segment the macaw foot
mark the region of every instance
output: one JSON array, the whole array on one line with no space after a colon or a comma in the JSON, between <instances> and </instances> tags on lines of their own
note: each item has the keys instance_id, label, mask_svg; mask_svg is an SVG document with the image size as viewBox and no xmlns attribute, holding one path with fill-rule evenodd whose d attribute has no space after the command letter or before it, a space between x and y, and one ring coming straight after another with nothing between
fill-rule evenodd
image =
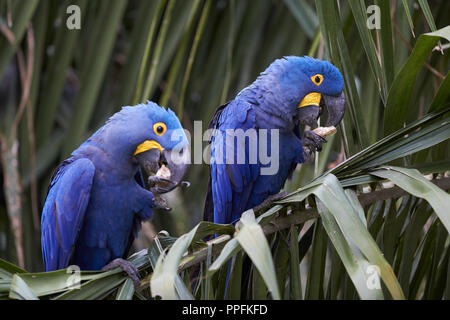
<instances>
[{"instance_id":1,"label":"macaw foot","mask_svg":"<svg viewBox=\"0 0 450 320\"><path fill-rule=\"evenodd\" d=\"M159 193L154 193L154 197L153 202L154 208L159 209L161 209L167 211L171 211L171 208L169 207L166 199L158 194Z\"/></svg>"},{"instance_id":2,"label":"macaw foot","mask_svg":"<svg viewBox=\"0 0 450 320\"><path fill-rule=\"evenodd\" d=\"M116 258L111 262L103 267L101 271L106 271L114 269L118 267L121 267L128 275L132 280L136 289L140 286L140 280L139 273L136 267L130 262L121 258Z\"/></svg>"},{"instance_id":3,"label":"macaw foot","mask_svg":"<svg viewBox=\"0 0 450 320\"><path fill-rule=\"evenodd\" d=\"M273 202L275 202L281 199L287 195L288 193L289 192L284 191L277 194L268 196L262 203L258 205L253 208L254 212L261 212L265 211L270 207L272 206Z\"/></svg>"},{"instance_id":4,"label":"macaw foot","mask_svg":"<svg viewBox=\"0 0 450 320\"><path fill-rule=\"evenodd\" d=\"M306 148L310 150L310 152L309 157L313 152L317 151L320 152L322 149L322 144L327 142L327 140L321 136L312 131L308 131L310 130L304 132L303 140L303 144Z\"/></svg>"}]
</instances>

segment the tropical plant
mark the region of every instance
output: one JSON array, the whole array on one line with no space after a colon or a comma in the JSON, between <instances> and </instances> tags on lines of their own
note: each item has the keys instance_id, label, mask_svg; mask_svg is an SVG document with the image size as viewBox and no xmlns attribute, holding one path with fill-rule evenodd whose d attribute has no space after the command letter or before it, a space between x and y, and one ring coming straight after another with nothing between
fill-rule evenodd
<instances>
[{"instance_id":1,"label":"tropical plant","mask_svg":"<svg viewBox=\"0 0 450 320\"><path fill-rule=\"evenodd\" d=\"M0 135L3 191L0 195L0 257L0 294L0 298L27 299L148 299L159 296L165 299L448 299L450 295L450 228L449 170L450 106L449 53L450 30L446 15L450 8L449 1L397 1L374 1L380 13L381 28L370 30L366 23L372 12L367 1L306 1L300 0L268 1L161 0L147 1L74 1L0 0ZM331 60L344 75L348 110L342 124L313 162L301 165L285 188L290 194L264 210L245 212L236 226L200 222L208 174L208 166L192 165L188 178L193 183L190 189L177 191L168 199L174 206L173 213L157 214L151 224L147 223L135 245L136 253L128 258L142 273L141 287L135 290L132 281L119 269L103 272L64 270L41 273L41 262L39 240L39 218L52 168L122 105L131 105L150 99L176 110L186 128L191 130L193 120L209 121L217 106L234 96L274 59L283 55L305 55ZM67 6L77 4L82 15L80 31L66 28ZM204 242L205 236L220 235Z\"/></svg>"}]
</instances>

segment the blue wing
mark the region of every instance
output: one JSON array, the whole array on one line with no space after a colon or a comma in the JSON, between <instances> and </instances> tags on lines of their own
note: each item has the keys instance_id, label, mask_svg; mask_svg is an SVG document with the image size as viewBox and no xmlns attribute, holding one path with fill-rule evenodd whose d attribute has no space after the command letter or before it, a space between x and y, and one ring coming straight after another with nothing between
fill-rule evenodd
<instances>
[{"instance_id":1,"label":"blue wing","mask_svg":"<svg viewBox=\"0 0 450 320\"><path fill-rule=\"evenodd\" d=\"M259 161L254 164L249 164L249 152L248 143L245 144L245 161L241 164L236 163L237 157L238 145L234 146L234 164L226 164L226 153L228 129L240 129L245 130L256 127L255 113L251 104L239 100L235 100L221 110L220 118L218 116L216 129L218 129L224 138L221 140L213 138L211 146L212 155L211 172L211 191L213 200L214 218L214 222L219 223L233 223L239 218L241 213L247 209L254 201L257 196L254 194L255 188L255 184L260 174L260 166ZM223 153L219 154L220 147L222 147ZM216 160L221 160L221 163L217 163ZM261 190L265 194L267 190Z\"/></svg>"},{"instance_id":2,"label":"blue wing","mask_svg":"<svg viewBox=\"0 0 450 320\"><path fill-rule=\"evenodd\" d=\"M244 211L254 207L264 201L268 196L278 193L283 186L286 180L295 168L297 163L303 162L301 140L296 133L289 130L280 130L278 154L274 154L279 161L279 167L275 174L265 175L261 173L261 169L270 165L263 164L258 154L256 163L250 161L251 156L248 140L242 146L234 145L234 164L226 164L225 159L227 144L230 140L225 139L232 132L227 129L241 129L245 131L249 129L259 129L259 121L268 127L272 121L274 129L276 125L276 118L269 115L256 115L257 109L254 104L239 99L235 99L227 105L219 107L218 111L213 119L213 124L209 126L216 129L221 133L223 139L212 138L211 145L211 172L204 214L205 219L217 223L235 223ZM238 149L245 150L245 162L237 162L236 154ZM270 132L268 132L268 148L272 154L275 150L270 150ZM256 143L258 152L260 135L257 135ZM216 163L217 158L223 163Z\"/></svg>"},{"instance_id":3,"label":"blue wing","mask_svg":"<svg viewBox=\"0 0 450 320\"><path fill-rule=\"evenodd\" d=\"M63 162L57 170L53 177L50 185L41 220L41 241L45 270L50 271L65 268L67 267L72 256L73 250L78 237L79 232L82 226L84 215L88 204L95 171L95 167L91 161L87 159L81 159L75 160L72 158Z\"/></svg>"}]
</instances>

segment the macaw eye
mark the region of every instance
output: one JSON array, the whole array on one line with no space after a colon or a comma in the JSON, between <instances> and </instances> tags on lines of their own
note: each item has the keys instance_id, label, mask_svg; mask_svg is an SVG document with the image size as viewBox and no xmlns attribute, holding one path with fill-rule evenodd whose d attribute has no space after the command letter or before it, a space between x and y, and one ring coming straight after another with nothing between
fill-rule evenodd
<instances>
[{"instance_id":1,"label":"macaw eye","mask_svg":"<svg viewBox=\"0 0 450 320\"><path fill-rule=\"evenodd\" d=\"M163 135L166 131L167 129L166 124L162 123L164 122L159 122L154 124L153 129L156 135L157 134L159 136Z\"/></svg>"},{"instance_id":2,"label":"macaw eye","mask_svg":"<svg viewBox=\"0 0 450 320\"><path fill-rule=\"evenodd\" d=\"M311 79L314 83L315 84L318 86L322 83L323 79L323 76L321 74L317 74L313 76L312 75Z\"/></svg>"}]
</instances>

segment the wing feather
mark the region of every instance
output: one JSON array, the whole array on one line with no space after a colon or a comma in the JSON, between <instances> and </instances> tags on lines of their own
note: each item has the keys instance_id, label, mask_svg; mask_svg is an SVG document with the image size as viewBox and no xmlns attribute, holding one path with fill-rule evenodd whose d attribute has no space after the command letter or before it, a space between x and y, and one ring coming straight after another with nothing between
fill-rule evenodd
<instances>
[{"instance_id":1,"label":"wing feather","mask_svg":"<svg viewBox=\"0 0 450 320\"><path fill-rule=\"evenodd\" d=\"M227 133L227 129L239 129L246 130L252 128L256 129L256 124L254 112L251 104L242 102L238 100L235 100L220 108L213 119L211 128L217 128L221 133L224 139L212 139L211 144L212 155L211 172L211 182L208 188L207 206L205 206L205 218L213 219L215 223L233 223L239 218L241 213L247 209L253 202L251 198L255 182L259 176L260 168L259 163L253 164L249 164L249 160L248 139L245 143L245 159L244 163L226 164L225 154L219 155L218 150L223 149L226 153ZM237 160L237 147L233 148L235 160ZM212 215L210 210L214 210Z\"/></svg>"},{"instance_id":2,"label":"wing feather","mask_svg":"<svg viewBox=\"0 0 450 320\"><path fill-rule=\"evenodd\" d=\"M93 163L87 159L82 159L74 160L72 159L63 163L57 170L52 179L43 211L41 222L42 235L41 238L42 251L44 260L45 270L50 271L65 268L68 266L80 230L82 226L84 215L89 201L95 170Z\"/></svg>"}]
</instances>

